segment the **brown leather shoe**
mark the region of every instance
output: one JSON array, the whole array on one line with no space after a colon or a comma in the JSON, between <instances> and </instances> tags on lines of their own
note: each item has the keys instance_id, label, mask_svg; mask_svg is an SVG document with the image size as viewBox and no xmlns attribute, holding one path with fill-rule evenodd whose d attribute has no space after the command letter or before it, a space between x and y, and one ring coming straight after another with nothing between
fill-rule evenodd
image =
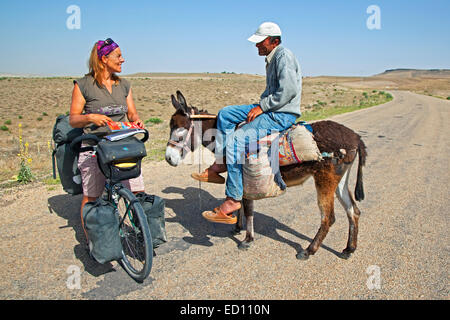
<instances>
[{"instance_id":1,"label":"brown leather shoe","mask_svg":"<svg viewBox=\"0 0 450 320\"><path fill-rule=\"evenodd\" d=\"M202 182L206 182L220 184L224 184L226 179L217 173L211 170L206 169L204 172L200 173L192 173L191 176L194 179Z\"/></svg>"}]
</instances>

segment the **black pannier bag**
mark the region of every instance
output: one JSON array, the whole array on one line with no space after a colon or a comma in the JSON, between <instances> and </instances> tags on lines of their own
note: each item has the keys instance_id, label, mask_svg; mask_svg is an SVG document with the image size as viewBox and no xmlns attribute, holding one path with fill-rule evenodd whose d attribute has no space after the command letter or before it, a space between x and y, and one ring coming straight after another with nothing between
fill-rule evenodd
<instances>
[{"instance_id":1,"label":"black pannier bag","mask_svg":"<svg viewBox=\"0 0 450 320\"><path fill-rule=\"evenodd\" d=\"M90 253L93 258L98 262L103 264L104 263L122 258L122 246L119 233L119 218L117 214L115 214L115 207L110 203L100 198L95 201L86 203L83 209L83 218L84 226L88 236Z\"/></svg>"},{"instance_id":2,"label":"black pannier bag","mask_svg":"<svg viewBox=\"0 0 450 320\"><path fill-rule=\"evenodd\" d=\"M139 176L141 171L141 159L146 156L146 151L144 143L135 137L129 137L117 141L101 140L97 146L97 153L99 166L102 173L114 183L124 180L135 178Z\"/></svg>"},{"instance_id":3,"label":"black pannier bag","mask_svg":"<svg viewBox=\"0 0 450 320\"><path fill-rule=\"evenodd\" d=\"M70 194L75 195L82 193L81 174L78 168L78 153L71 150L70 144L75 138L83 134L83 130L80 128L74 128L69 125L69 116L61 115L57 117L53 130L53 140L55 144L52 154L53 178L56 179L56 166L57 168L63 190Z\"/></svg>"},{"instance_id":4,"label":"black pannier bag","mask_svg":"<svg viewBox=\"0 0 450 320\"><path fill-rule=\"evenodd\" d=\"M164 215L165 203L164 199L154 195L150 195L142 192L136 194L136 198L138 199L142 206L146 215L152 239L153 247L154 248L158 247L161 244L167 242L167 238L165 226L165 219Z\"/></svg>"}]
</instances>

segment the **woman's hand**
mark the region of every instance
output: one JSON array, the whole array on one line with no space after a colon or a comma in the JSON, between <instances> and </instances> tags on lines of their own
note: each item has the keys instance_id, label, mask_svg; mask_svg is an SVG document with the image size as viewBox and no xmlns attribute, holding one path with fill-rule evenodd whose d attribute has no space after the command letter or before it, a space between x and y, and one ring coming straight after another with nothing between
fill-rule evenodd
<instances>
[{"instance_id":1,"label":"woman's hand","mask_svg":"<svg viewBox=\"0 0 450 320\"><path fill-rule=\"evenodd\" d=\"M99 127L104 126L106 126L108 122L113 122L113 120L107 116L106 115L98 114L88 114L88 121L92 123Z\"/></svg>"},{"instance_id":2,"label":"woman's hand","mask_svg":"<svg viewBox=\"0 0 450 320\"><path fill-rule=\"evenodd\" d=\"M144 129L144 122L142 120L138 119L132 122L137 125L139 128Z\"/></svg>"}]
</instances>

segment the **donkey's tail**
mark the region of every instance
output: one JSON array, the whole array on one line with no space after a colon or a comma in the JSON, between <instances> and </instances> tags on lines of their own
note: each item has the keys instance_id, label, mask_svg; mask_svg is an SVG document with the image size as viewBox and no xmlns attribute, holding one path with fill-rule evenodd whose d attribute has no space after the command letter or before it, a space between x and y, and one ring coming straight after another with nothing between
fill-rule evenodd
<instances>
[{"instance_id":1,"label":"donkey's tail","mask_svg":"<svg viewBox=\"0 0 450 320\"><path fill-rule=\"evenodd\" d=\"M358 147L359 161L357 173L357 178L355 190L355 200L360 201L364 200L365 195L364 194L363 181L363 177L362 168L365 164L367 155L366 147L362 139L360 139L359 142Z\"/></svg>"}]
</instances>

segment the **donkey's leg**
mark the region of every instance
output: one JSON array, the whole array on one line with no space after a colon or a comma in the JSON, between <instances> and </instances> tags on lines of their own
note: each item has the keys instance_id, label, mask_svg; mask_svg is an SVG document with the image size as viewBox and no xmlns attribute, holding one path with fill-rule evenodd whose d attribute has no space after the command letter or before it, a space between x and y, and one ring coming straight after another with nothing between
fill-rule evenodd
<instances>
[{"instance_id":1,"label":"donkey's leg","mask_svg":"<svg viewBox=\"0 0 450 320\"><path fill-rule=\"evenodd\" d=\"M238 245L239 249L248 249L251 245L251 244L254 240L254 231L253 224L254 214L253 216L254 208L254 201L252 200L243 199L242 203L243 203L244 212L246 219L246 234L245 239Z\"/></svg>"},{"instance_id":2,"label":"donkey's leg","mask_svg":"<svg viewBox=\"0 0 450 320\"><path fill-rule=\"evenodd\" d=\"M296 255L297 259L304 260L308 259L310 255L314 255L322 243L328 232L331 225L334 220L334 194L338 184L340 177L329 170L326 172L319 172L314 175L315 182L318 200L318 205L321 212L321 225L315 237L306 250L303 250Z\"/></svg>"},{"instance_id":3,"label":"donkey's leg","mask_svg":"<svg viewBox=\"0 0 450 320\"><path fill-rule=\"evenodd\" d=\"M243 201L241 201L241 207L238 211L237 216L237 222L235 226L235 228L232 232L232 234L236 235L240 234L242 229L243 229L243 220L245 213Z\"/></svg>"},{"instance_id":4,"label":"donkey's leg","mask_svg":"<svg viewBox=\"0 0 450 320\"><path fill-rule=\"evenodd\" d=\"M340 182L336 191L336 195L341 204L344 208L347 214L349 222L349 232L347 246L343 251L341 257L347 260L356 249L357 245L358 223L360 212L352 195L348 188L348 183L351 167L351 163L347 169L341 181Z\"/></svg>"}]
</instances>

